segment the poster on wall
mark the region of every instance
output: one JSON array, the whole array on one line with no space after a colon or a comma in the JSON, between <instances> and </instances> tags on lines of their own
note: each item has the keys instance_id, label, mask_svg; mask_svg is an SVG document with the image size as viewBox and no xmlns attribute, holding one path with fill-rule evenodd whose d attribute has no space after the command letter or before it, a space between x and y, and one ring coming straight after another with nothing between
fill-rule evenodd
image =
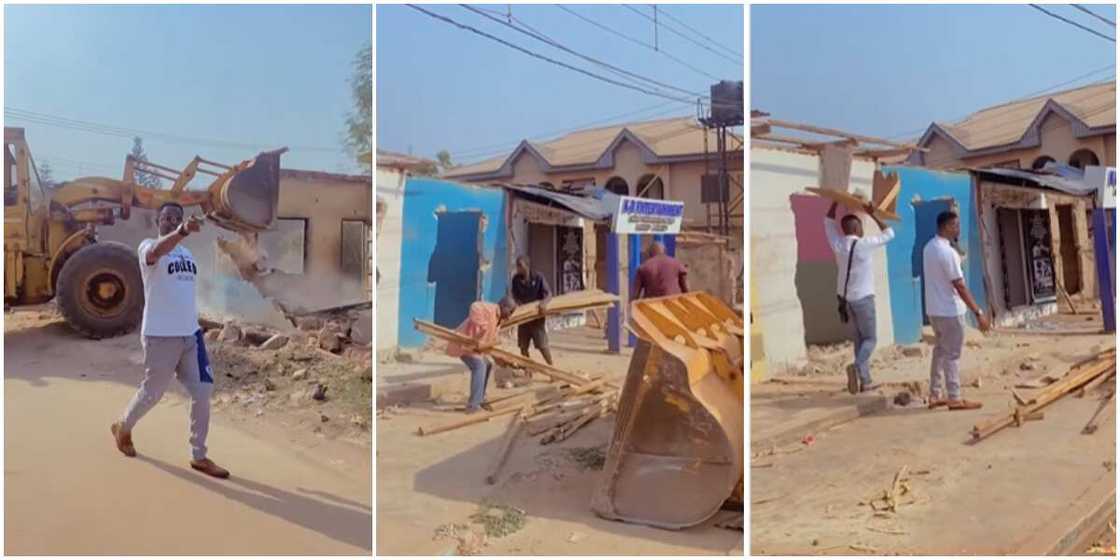
<instances>
[{"instance_id":1,"label":"poster on wall","mask_svg":"<svg viewBox=\"0 0 1120 560\"><path fill-rule=\"evenodd\" d=\"M1049 214L1047 210L1023 210L1023 224L1022 228L1032 302L1039 303L1056 300L1056 282L1052 252Z\"/></svg>"},{"instance_id":2,"label":"poster on wall","mask_svg":"<svg viewBox=\"0 0 1120 560\"><path fill-rule=\"evenodd\" d=\"M560 280L557 289L558 295L577 291L584 289L583 276L583 232L581 228L565 227L556 227L557 243L557 266Z\"/></svg>"}]
</instances>

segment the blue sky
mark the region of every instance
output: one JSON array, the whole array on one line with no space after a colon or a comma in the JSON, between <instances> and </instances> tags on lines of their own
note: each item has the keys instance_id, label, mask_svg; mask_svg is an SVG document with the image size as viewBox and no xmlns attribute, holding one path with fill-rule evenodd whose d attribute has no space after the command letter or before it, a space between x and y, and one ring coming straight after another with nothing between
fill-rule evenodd
<instances>
[{"instance_id":1,"label":"blue sky","mask_svg":"<svg viewBox=\"0 0 1120 560\"><path fill-rule=\"evenodd\" d=\"M293 147L281 160L284 167L337 172L358 170L341 148L345 114L352 108L349 84L353 58L372 38L370 6L173 6L41 6L5 6L5 111L15 109L58 117L192 138L247 144L243 147L145 137L144 142L150 160L180 169L195 154L214 161L234 163L257 154L255 148ZM46 125L5 117L5 126L25 126L34 158L51 162L58 180L82 175L120 176L131 139Z\"/></svg>"},{"instance_id":2,"label":"blue sky","mask_svg":"<svg viewBox=\"0 0 1120 560\"><path fill-rule=\"evenodd\" d=\"M1102 68L1112 66L1061 88L1075 87L1115 76L1115 44L1046 15L1025 5L863 6L821 5L779 6L755 6L751 8L751 54L750 106L779 118L885 137L918 136L930 122L956 120L975 110L1032 94ZM1114 38L1117 30L1068 5L1046 5L1049 10ZM1089 5L1089 9L1115 22L1116 11L1114 6Z\"/></svg>"},{"instance_id":3,"label":"blue sky","mask_svg":"<svg viewBox=\"0 0 1120 560\"><path fill-rule=\"evenodd\" d=\"M377 148L430 157L443 148L451 152L456 163L468 163L511 150L520 139L585 125L696 114L696 107L613 86L534 58L401 5L378 5L377 10L376 59ZM641 76L690 92L707 93L714 79L743 80L743 7L730 5L661 5L658 22L694 36L675 19L701 32L716 43L696 38L708 51L659 26L657 47L700 71L692 70L661 53L606 32L553 5L513 5L512 14L515 20L573 50ZM428 5L424 8L555 59L608 76L608 71L456 5ZM632 5L633 10L617 5L565 5L570 10L636 40L652 44L655 36L649 5ZM493 16L506 21L506 5L473 6L499 12Z\"/></svg>"}]
</instances>

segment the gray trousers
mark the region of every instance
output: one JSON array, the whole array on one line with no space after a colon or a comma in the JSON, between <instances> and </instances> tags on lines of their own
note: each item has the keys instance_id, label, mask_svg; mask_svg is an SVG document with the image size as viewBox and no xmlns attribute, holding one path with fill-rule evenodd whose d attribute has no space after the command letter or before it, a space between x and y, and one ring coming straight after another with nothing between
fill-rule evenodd
<instances>
[{"instance_id":1,"label":"gray trousers","mask_svg":"<svg viewBox=\"0 0 1120 560\"><path fill-rule=\"evenodd\" d=\"M870 372L870 360L877 344L876 331L876 322L875 299L873 295L849 303L849 309L851 313L851 322L853 326L852 336L854 344L854 363L862 383L866 386L872 383Z\"/></svg>"},{"instance_id":2,"label":"gray trousers","mask_svg":"<svg viewBox=\"0 0 1120 560\"><path fill-rule=\"evenodd\" d=\"M930 392L932 398L942 398L941 383L941 375L944 375L949 400L960 400L960 381L959 362L962 352L965 330L964 315L950 317L928 316L935 335L935 344L932 355L930 374Z\"/></svg>"},{"instance_id":3,"label":"gray trousers","mask_svg":"<svg viewBox=\"0 0 1120 560\"><path fill-rule=\"evenodd\" d=\"M200 345L201 335L200 331L195 336L179 337L143 337L145 376L138 390L129 403L122 419L123 429L129 432L145 414L158 403L169 386L173 377L177 378L191 396L189 412L190 428L190 444L192 456L196 461L207 457L206 441L210 417L210 403L213 387L204 345Z\"/></svg>"}]
</instances>

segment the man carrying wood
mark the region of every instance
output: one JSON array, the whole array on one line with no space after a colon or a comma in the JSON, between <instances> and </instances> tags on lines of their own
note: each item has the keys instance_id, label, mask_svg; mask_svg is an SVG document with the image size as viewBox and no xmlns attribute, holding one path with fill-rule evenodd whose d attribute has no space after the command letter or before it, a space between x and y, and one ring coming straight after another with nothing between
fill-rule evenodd
<instances>
[{"instance_id":1,"label":"man carrying wood","mask_svg":"<svg viewBox=\"0 0 1120 560\"><path fill-rule=\"evenodd\" d=\"M976 303L964 281L960 255L950 241L957 239L960 233L959 217L952 211L940 212L937 218L937 234L923 248L923 271L926 311L935 334L935 347L931 357L929 409L946 406L951 410L979 409L983 404L962 399L960 393L959 361L963 348L965 332L965 315L970 309L975 316L981 331L988 331L989 323L982 310ZM945 378L947 398L941 392L941 375Z\"/></svg>"},{"instance_id":2,"label":"man carrying wood","mask_svg":"<svg viewBox=\"0 0 1120 560\"><path fill-rule=\"evenodd\" d=\"M511 295L516 304L521 305L534 302L539 302L539 308L542 316L552 296L550 287L540 272L531 270L529 257L519 256L516 260L516 271L511 282ZM537 348L548 365L553 365L548 339L546 325L546 320L544 316L540 318L518 326L518 344L522 356L529 358L529 347L530 341Z\"/></svg>"},{"instance_id":3,"label":"man carrying wood","mask_svg":"<svg viewBox=\"0 0 1120 560\"><path fill-rule=\"evenodd\" d=\"M483 351L497 344L499 325L511 315L516 305L508 296L497 304L481 301L477 301L471 304L467 319L457 328L457 332L473 339L475 343L473 347L453 342L449 343L447 350L449 356L460 358L471 373L470 394L466 408L468 415L479 410L484 399L487 384L493 364Z\"/></svg>"},{"instance_id":4,"label":"man carrying wood","mask_svg":"<svg viewBox=\"0 0 1120 560\"><path fill-rule=\"evenodd\" d=\"M825 232L836 259L838 267L837 292L841 321L853 324L852 337L854 345L854 363L847 367L848 391L853 394L874 390L870 373L870 359L877 343L874 280L872 264L872 252L883 247L895 237L895 231L874 214L875 207L869 202L863 208L875 222L881 231L878 235L864 236L862 220L856 215L850 214L843 218L839 226L836 222L837 202L832 202L825 219Z\"/></svg>"}]
</instances>

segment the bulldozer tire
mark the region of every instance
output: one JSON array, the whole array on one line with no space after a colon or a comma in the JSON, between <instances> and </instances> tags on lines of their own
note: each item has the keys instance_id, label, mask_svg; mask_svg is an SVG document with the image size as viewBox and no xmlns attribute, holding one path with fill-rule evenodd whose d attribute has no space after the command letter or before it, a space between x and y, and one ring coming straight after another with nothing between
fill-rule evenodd
<instances>
[{"instance_id":1,"label":"bulldozer tire","mask_svg":"<svg viewBox=\"0 0 1120 560\"><path fill-rule=\"evenodd\" d=\"M57 281L56 302L64 318L71 327L82 335L94 339L108 338L125 334L135 329L141 320L144 306L144 294L138 259L135 253L122 243L102 242L85 246L69 257L63 265Z\"/></svg>"}]
</instances>

